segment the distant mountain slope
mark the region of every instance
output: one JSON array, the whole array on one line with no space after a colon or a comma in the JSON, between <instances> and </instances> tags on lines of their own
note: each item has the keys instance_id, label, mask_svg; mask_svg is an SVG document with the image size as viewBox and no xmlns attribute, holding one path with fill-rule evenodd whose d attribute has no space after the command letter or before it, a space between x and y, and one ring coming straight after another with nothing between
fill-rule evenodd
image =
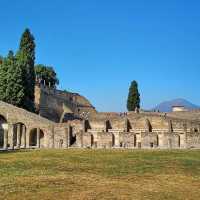
<instances>
[{"instance_id":1,"label":"distant mountain slope","mask_svg":"<svg viewBox=\"0 0 200 200\"><path fill-rule=\"evenodd\" d=\"M166 101L161 103L151 110L159 110L161 112L171 112L172 110L172 106L183 106L188 109L190 110L192 109L196 109L200 108L200 106L195 105L188 101L184 99L178 98L180 99L175 99L170 101Z\"/></svg>"}]
</instances>

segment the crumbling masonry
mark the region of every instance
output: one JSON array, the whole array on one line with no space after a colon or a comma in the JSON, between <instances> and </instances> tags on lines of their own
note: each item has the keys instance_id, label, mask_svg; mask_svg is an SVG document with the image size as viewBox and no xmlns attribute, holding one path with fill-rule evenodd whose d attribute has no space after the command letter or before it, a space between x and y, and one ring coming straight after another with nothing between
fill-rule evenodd
<instances>
[{"instance_id":1,"label":"crumbling masonry","mask_svg":"<svg viewBox=\"0 0 200 200\"><path fill-rule=\"evenodd\" d=\"M196 148L200 148L200 123L198 120L194 120L172 117L156 113L128 113L128 115L124 116L109 114L94 113L87 118L89 119L76 119L61 123L57 123L35 114L28 112L24 110L3 102L0 102L0 149L40 148L111 148L127 148L138 149L142 148L147 149L175 149Z\"/></svg>"}]
</instances>

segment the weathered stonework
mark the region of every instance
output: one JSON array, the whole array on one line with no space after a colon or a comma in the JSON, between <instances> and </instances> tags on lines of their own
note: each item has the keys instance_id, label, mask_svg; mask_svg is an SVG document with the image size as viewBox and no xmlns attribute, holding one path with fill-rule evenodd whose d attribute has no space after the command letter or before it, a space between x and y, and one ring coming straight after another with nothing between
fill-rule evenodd
<instances>
[{"instance_id":1,"label":"weathered stonework","mask_svg":"<svg viewBox=\"0 0 200 200\"><path fill-rule=\"evenodd\" d=\"M81 117L81 115L87 114L96 113L96 110L86 98L76 93L65 92L60 90L54 89L40 85L41 86L37 85L35 87L35 103L37 111L40 115L55 122L60 122L63 115L64 118L64 114L68 114L67 111L68 111L72 112L74 117ZM64 106L68 110L64 112L63 107Z\"/></svg>"},{"instance_id":2,"label":"weathered stonework","mask_svg":"<svg viewBox=\"0 0 200 200\"><path fill-rule=\"evenodd\" d=\"M155 113L129 113L124 116L108 113L96 113L92 115L86 120L78 119L69 121L65 123L56 123L40 116L29 112L6 103L0 101L0 148L5 149L36 148L107 148L129 148L136 149L140 148L147 149L175 149L196 148L200 148L200 121L196 120L190 120L185 118Z\"/></svg>"}]
</instances>

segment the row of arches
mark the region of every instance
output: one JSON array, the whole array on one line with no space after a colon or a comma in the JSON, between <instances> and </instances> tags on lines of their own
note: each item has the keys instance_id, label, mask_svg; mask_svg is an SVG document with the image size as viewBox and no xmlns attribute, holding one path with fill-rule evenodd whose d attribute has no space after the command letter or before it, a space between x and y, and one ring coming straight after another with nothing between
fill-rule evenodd
<instances>
[{"instance_id":1,"label":"row of arches","mask_svg":"<svg viewBox=\"0 0 200 200\"><path fill-rule=\"evenodd\" d=\"M138 129L142 129L146 131L147 132L153 132L158 129L163 129L168 130L169 133L175 132L177 128L178 129L182 129L184 132L188 132L187 131L190 126L190 132L200 132L200 124L188 124L185 122L173 121L172 119L158 120L158 122L154 121L154 122L151 120L147 118L143 118L142 121L139 122L140 124ZM101 126L99 126L99 122L94 122L87 120L83 120L83 130L84 132L88 132L89 129L94 129L97 127L98 130L99 128L99 127L106 132L109 132L109 130L114 129L116 124L116 129L122 129L122 126L124 130L124 132L130 132L132 131L130 130L135 128L134 125L133 126L128 118L124 118L123 126L122 125L121 121L119 126L118 127L118 122L113 124L112 123L109 119L104 121L104 125L102 122L101 125ZM136 124L138 123L136 122L135 122ZM97 126L98 124L98 128Z\"/></svg>"},{"instance_id":2,"label":"row of arches","mask_svg":"<svg viewBox=\"0 0 200 200\"><path fill-rule=\"evenodd\" d=\"M32 148L30 147L36 148L34 147L40 148L44 147L45 143L44 139L45 137L43 130L42 130L38 128L33 128L30 130L29 131L25 125L26 124L21 123L21 122L13 124L8 124L7 120L1 114L0 117L0 148L5 148L3 149L12 148L28 148L26 147Z\"/></svg>"},{"instance_id":3,"label":"row of arches","mask_svg":"<svg viewBox=\"0 0 200 200\"><path fill-rule=\"evenodd\" d=\"M175 148L181 148L181 144L182 146L184 141L183 138L178 134L172 134L174 135L168 134L149 134L149 133L144 135L138 134L118 134L110 133L109 136L104 133L101 134L103 135L99 137L95 134L90 133L92 134L87 134L82 137L86 137L85 138L84 140L86 142L82 144L83 147L87 147L100 148L104 147L109 148L115 147L130 148L170 148L168 149Z\"/></svg>"}]
</instances>

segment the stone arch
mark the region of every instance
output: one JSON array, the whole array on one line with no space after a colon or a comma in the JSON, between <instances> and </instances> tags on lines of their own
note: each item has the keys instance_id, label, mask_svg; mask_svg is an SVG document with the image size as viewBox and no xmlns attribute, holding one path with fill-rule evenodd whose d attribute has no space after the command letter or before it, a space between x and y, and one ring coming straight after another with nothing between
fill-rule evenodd
<instances>
[{"instance_id":1,"label":"stone arch","mask_svg":"<svg viewBox=\"0 0 200 200\"><path fill-rule=\"evenodd\" d=\"M26 146L26 131L27 129L24 123L20 122L18 122L13 125L14 126L13 133L13 146L15 146L19 148L21 147L21 146L25 148Z\"/></svg>"},{"instance_id":2,"label":"stone arch","mask_svg":"<svg viewBox=\"0 0 200 200\"><path fill-rule=\"evenodd\" d=\"M37 128L33 128L35 129L31 129L29 136L29 145L30 147L37 146Z\"/></svg>"},{"instance_id":3,"label":"stone arch","mask_svg":"<svg viewBox=\"0 0 200 200\"><path fill-rule=\"evenodd\" d=\"M6 118L2 115L0 115L0 148L3 148L4 147L5 139L5 134L8 133L8 124ZM7 148L7 145L6 146Z\"/></svg>"},{"instance_id":4,"label":"stone arch","mask_svg":"<svg viewBox=\"0 0 200 200\"><path fill-rule=\"evenodd\" d=\"M42 129L38 128L34 128L30 130L29 137L29 145L30 147L34 147L43 148L45 145L45 140L44 142L45 136L44 131Z\"/></svg>"}]
</instances>

